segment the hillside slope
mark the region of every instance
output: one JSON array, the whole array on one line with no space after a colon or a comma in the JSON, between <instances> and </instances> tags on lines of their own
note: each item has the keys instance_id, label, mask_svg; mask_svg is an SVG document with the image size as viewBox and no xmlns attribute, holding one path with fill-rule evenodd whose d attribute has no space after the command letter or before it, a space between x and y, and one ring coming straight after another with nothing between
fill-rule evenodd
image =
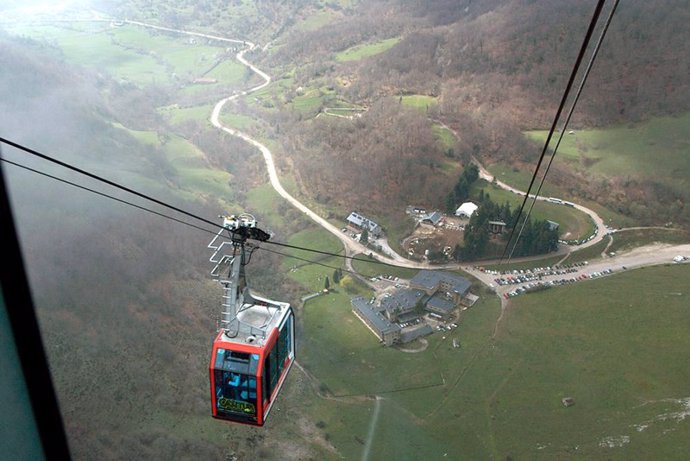
<instances>
[{"instance_id":1,"label":"hillside slope","mask_svg":"<svg viewBox=\"0 0 690 461\"><path fill-rule=\"evenodd\" d=\"M550 126L593 10L592 4L575 1L556 2L512 0L489 2L404 2L383 0L358 4L347 16L313 31L288 28L275 42L269 56L255 55L282 80L291 93L274 93L277 104L264 115L280 124L281 138L290 138L285 147L303 178L304 189L319 200L340 207L361 207L366 202L373 212L401 208L416 197L419 202L437 208L457 173L434 141L403 142L409 132L405 118L412 117L429 132L435 118L454 129L458 136L451 157L463 164L474 153L486 163L505 162L530 171L541 146L528 142L522 131ZM688 9L683 1L660 4L635 0L620 5L573 118L570 128L605 127L642 122L656 116L685 114L690 108ZM652 179L626 174L633 183L614 173L605 175L556 161L553 174L568 196L596 200L641 222L650 224L668 220L690 222L690 214L684 205L690 195L686 187L666 187L663 176ZM390 195L379 194L378 183L365 179L370 175L387 179L385 167L401 167L400 177L413 178L422 170L428 182L434 181L438 196L419 188L415 182L386 181ZM371 112L355 122L314 120L325 108L335 105L371 106ZM403 103L404 95L422 95L432 103L411 115L403 107L398 118L374 115L376 108ZM681 213L637 213L643 203L661 204L669 200L683 204ZM627 196L626 187L632 186L634 206L592 190L603 181L615 188L615 196ZM394 43L373 54L355 51L378 43ZM308 111L297 107L300 91L312 97ZM370 150L365 169L349 161ZM403 141L382 146L368 130L379 133L379 138ZM347 138L356 131L361 145L336 141ZM439 171L417 169L422 162L441 167ZM339 185L326 194L326 184Z\"/></svg>"}]
</instances>

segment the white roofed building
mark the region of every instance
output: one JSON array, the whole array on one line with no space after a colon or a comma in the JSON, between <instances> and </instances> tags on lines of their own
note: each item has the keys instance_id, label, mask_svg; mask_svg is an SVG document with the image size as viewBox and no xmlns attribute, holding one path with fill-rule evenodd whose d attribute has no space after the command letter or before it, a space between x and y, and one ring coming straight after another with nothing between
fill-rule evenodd
<instances>
[{"instance_id":1,"label":"white roofed building","mask_svg":"<svg viewBox=\"0 0 690 461\"><path fill-rule=\"evenodd\" d=\"M351 225L361 230L366 229L375 236L380 236L382 233L382 229L378 224L362 215L356 212L352 212L347 218L347 222Z\"/></svg>"},{"instance_id":2,"label":"white roofed building","mask_svg":"<svg viewBox=\"0 0 690 461\"><path fill-rule=\"evenodd\" d=\"M478 208L478 205L471 202L465 202L456 210L455 215L459 217L470 218Z\"/></svg>"}]
</instances>

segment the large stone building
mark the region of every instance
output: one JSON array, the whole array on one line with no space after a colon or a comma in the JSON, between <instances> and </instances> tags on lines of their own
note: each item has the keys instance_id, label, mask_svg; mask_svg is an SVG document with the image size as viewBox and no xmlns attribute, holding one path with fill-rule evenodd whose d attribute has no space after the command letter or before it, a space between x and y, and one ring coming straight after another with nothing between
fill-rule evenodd
<instances>
[{"instance_id":1,"label":"large stone building","mask_svg":"<svg viewBox=\"0 0 690 461\"><path fill-rule=\"evenodd\" d=\"M423 306L425 294L424 291L417 289L402 289L382 299L381 304L382 311L391 322L405 322L421 316L421 312L415 312L417 306Z\"/></svg>"},{"instance_id":2,"label":"large stone building","mask_svg":"<svg viewBox=\"0 0 690 461\"><path fill-rule=\"evenodd\" d=\"M458 305L468 293L471 286L470 281L464 277L443 271L421 270L410 280L410 287L424 291L428 296L440 295L445 297Z\"/></svg>"},{"instance_id":3,"label":"large stone building","mask_svg":"<svg viewBox=\"0 0 690 461\"><path fill-rule=\"evenodd\" d=\"M399 289L392 293L385 294L378 306L364 298L358 297L352 299L352 309L355 314L383 343L389 346L396 343L403 343L434 332L430 326L418 320L427 312L439 317L447 319L452 317L453 311L461 304L472 305L477 298L469 292L471 284L466 278L447 272L442 271L420 270L410 282L410 288ZM406 326L404 333L401 324Z\"/></svg>"},{"instance_id":4,"label":"large stone building","mask_svg":"<svg viewBox=\"0 0 690 461\"><path fill-rule=\"evenodd\" d=\"M398 324L390 322L374 305L370 303L364 298L360 297L356 297L351 300L353 313L386 345L389 346L399 341L401 333L401 328Z\"/></svg>"}]
</instances>

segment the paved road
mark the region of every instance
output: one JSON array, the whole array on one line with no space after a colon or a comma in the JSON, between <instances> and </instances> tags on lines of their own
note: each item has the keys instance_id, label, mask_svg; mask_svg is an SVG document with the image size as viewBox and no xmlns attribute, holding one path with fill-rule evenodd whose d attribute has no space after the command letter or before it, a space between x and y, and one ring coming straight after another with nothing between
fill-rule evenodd
<instances>
[{"instance_id":1,"label":"paved road","mask_svg":"<svg viewBox=\"0 0 690 461\"><path fill-rule=\"evenodd\" d=\"M214 107L210 119L213 126L254 146L262 153L265 161L270 182L275 191L311 219L337 237L343 244L348 256L359 253L367 253L371 251L342 232L336 227L303 204L286 191L280 182L274 160L271 152L266 146L247 134L235 129L224 126L220 120L220 114L223 108L227 103L240 97L257 91L271 84L271 77L266 73L254 65L245 58L246 53L259 47L255 44L246 40L226 38L216 35L171 28L130 20L123 20L124 23L152 29L192 36L229 43L240 44L245 47L236 54L236 59L259 76L264 82L254 87L234 94L219 101ZM389 250L390 257L375 256L382 262L394 265L415 268L431 267L427 264L410 261L397 254L393 250ZM112 19L91 19L97 21L108 21ZM261 49L265 51L268 45Z\"/></svg>"},{"instance_id":2,"label":"paved road","mask_svg":"<svg viewBox=\"0 0 690 461\"><path fill-rule=\"evenodd\" d=\"M588 215L592 220L596 226L596 230L594 238L580 245L573 245L571 250L582 249L594 245L599 242L605 237L607 230L603 220L597 213L590 209L579 204L573 203L574 208ZM494 181L497 186L508 191L518 194L524 197L525 193L499 180L484 168L482 164L473 156L473 160L479 167L480 178L490 182ZM536 200L548 202L549 198L539 196ZM530 194L530 198L534 198L534 194ZM526 206L529 206L529 201Z\"/></svg>"},{"instance_id":3,"label":"paved road","mask_svg":"<svg viewBox=\"0 0 690 461\"><path fill-rule=\"evenodd\" d=\"M575 271L567 274L544 276L541 281L577 278L583 275L588 275L610 269L615 273L626 270L649 266L667 264L674 264L673 259L676 255L690 256L690 244L679 245L663 244L651 244L618 254L614 257L608 257L594 260L587 265L574 267ZM528 282L519 284L501 285L496 284L495 279L502 276L484 272L477 268L468 266L463 269L487 285L492 286L498 295L502 297L504 293L512 291L516 288L527 285ZM681 264L689 264L689 261Z\"/></svg>"}]
</instances>

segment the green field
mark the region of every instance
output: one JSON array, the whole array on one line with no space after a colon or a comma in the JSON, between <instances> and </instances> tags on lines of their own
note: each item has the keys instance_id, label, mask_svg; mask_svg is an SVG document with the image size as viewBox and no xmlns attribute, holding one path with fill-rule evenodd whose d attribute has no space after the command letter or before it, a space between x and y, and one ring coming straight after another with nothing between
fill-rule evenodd
<instances>
[{"instance_id":1,"label":"green field","mask_svg":"<svg viewBox=\"0 0 690 461\"><path fill-rule=\"evenodd\" d=\"M442 147L446 151L455 147L456 140L454 134L448 129L443 126L435 123L432 127L433 132Z\"/></svg>"},{"instance_id":2,"label":"green field","mask_svg":"<svg viewBox=\"0 0 690 461\"><path fill-rule=\"evenodd\" d=\"M560 238L568 240L585 238L592 234L594 230L594 226L589 216L573 208L562 205L549 203L541 201L537 201L531 213L532 219L544 220L547 219L560 223L559 232ZM472 197L477 197L479 190L484 190L485 194L489 194L491 198L495 203L502 204L507 201L513 209L520 206L524 197L505 190L498 187L483 180L479 180L473 185L470 193ZM526 211L532 202L528 200L525 210Z\"/></svg>"},{"instance_id":3,"label":"green field","mask_svg":"<svg viewBox=\"0 0 690 461\"><path fill-rule=\"evenodd\" d=\"M302 113L307 113L315 111L321 105L323 96L322 92L318 89L309 89L303 93L305 94L298 95L293 99L291 104L295 111Z\"/></svg>"},{"instance_id":4,"label":"green field","mask_svg":"<svg viewBox=\"0 0 690 461\"><path fill-rule=\"evenodd\" d=\"M234 195L230 187L232 175L222 170L213 168L206 162L204 154L194 145L182 137L175 135L168 135L162 136L154 131L140 131L127 129L120 125L114 125L119 128L125 130L140 142L163 153L173 171L168 173L177 184L180 193L189 194L193 197L198 195L215 197L226 204L231 204L234 200Z\"/></svg>"},{"instance_id":5,"label":"green field","mask_svg":"<svg viewBox=\"0 0 690 461\"><path fill-rule=\"evenodd\" d=\"M347 49L337 54L336 55L336 60L342 62L358 60L379 54L391 48L398 43L402 39L399 37L395 37L368 44L357 45Z\"/></svg>"},{"instance_id":6,"label":"green field","mask_svg":"<svg viewBox=\"0 0 690 461\"><path fill-rule=\"evenodd\" d=\"M443 459L446 452L451 459L683 459L690 446L690 423L687 418L690 351L687 281L690 277L690 266L670 266L637 270L516 298L502 320L495 338L491 338L499 311L498 299L485 297L465 314L459 329L428 337L429 348L415 355L381 346L371 332L352 314L348 297L341 292L310 300L302 310L303 334L299 349L301 363L318 381L320 391L334 396L333 400L321 397L302 406L314 421L320 421L337 452L331 458L360 459L369 444L371 459ZM575 400L574 407L564 408L560 400L567 395ZM450 345L453 336L460 340L462 347L456 350ZM374 430L368 431L377 414Z\"/></svg>"},{"instance_id":7,"label":"green field","mask_svg":"<svg viewBox=\"0 0 690 461\"><path fill-rule=\"evenodd\" d=\"M680 244L690 242L690 232L683 230L670 228L668 229L643 229L623 230L612 234L613 242L608 251L618 252L631 249L636 247L659 242L666 243Z\"/></svg>"},{"instance_id":8,"label":"green field","mask_svg":"<svg viewBox=\"0 0 690 461\"><path fill-rule=\"evenodd\" d=\"M284 226L284 217L280 214L278 205L282 203L282 199L269 183L265 183L248 191L246 195L247 209L252 210L260 210L260 213L257 212L253 213L266 220L265 226L269 227L273 226L280 227Z\"/></svg>"},{"instance_id":9,"label":"green field","mask_svg":"<svg viewBox=\"0 0 690 461\"><path fill-rule=\"evenodd\" d=\"M547 180L544 184L540 193L541 196L551 196L566 200L569 200L590 208L602 217L606 223L615 227L624 227L631 226L635 224L634 220L628 217L622 215L591 201L579 198L572 198L562 189ZM486 167L497 179L520 190L526 190L529 185L533 171L528 171L520 170L503 163L498 163Z\"/></svg>"},{"instance_id":10,"label":"green field","mask_svg":"<svg viewBox=\"0 0 690 461\"><path fill-rule=\"evenodd\" d=\"M172 124L179 124L183 122L191 120L194 121L207 120L209 119L214 105L206 104L204 105L189 107L179 107L175 105L158 108L158 112L165 117Z\"/></svg>"},{"instance_id":11,"label":"green field","mask_svg":"<svg viewBox=\"0 0 690 461\"><path fill-rule=\"evenodd\" d=\"M311 292L316 292L324 289L326 275L330 279L335 269L342 266L342 258L294 249L288 249L283 252L295 257L284 257L282 268L295 280ZM343 253L343 247L339 240L327 232L313 227L291 235L288 241L290 245L309 248L315 250L337 254Z\"/></svg>"},{"instance_id":12,"label":"green field","mask_svg":"<svg viewBox=\"0 0 690 461\"><path fill-rule=\"evenodd\" d=\"M246 67L233 59L234 60L227 60L222 62L216 66L205 75L205 77L214 78L224 83L239 87L244 87L244 81L247 75Z\"/></svg>"},{"instance_id":13,"label":"green field","mask_svg":"<svg viewBox=\"0 0 690 461\"><path fill-rule=\"evenodd\" d=\"M533 171L524 171L503 163L496 163L487 167L490 173L499 180L519 190L526 191L529 185ZM551 196L566 199L567 195L562 189L546 180L540 193L541 196Z\"/></svg>"},{"instance_id":14,"label":"green field","mask_svg":"<svg viewBox=\"0 0 690 461\"><path fill-rule=\"evenodd\" d=\"M385 264L378 263L374 261L370 262L366 261L368 259L366 255L362 254L359 254L354 257L360 260L353 261L353 266L356 272L368 278L381 275L391 275L397 277L408 279L413 277L419 270L398 267Z\"/></svg>"},{"instance_id":15,"label":"green field","mask_svg":"<svg viewBox=\"0 0 690 461\"><path fill-rule=\"evenodd\" d=\"M620 126L603 129L575 130L573 134L566 134L558 152L559 158L594 173L610 176L633 176L653 179L664 178L679 189L686 191L690 188L690 156L686 155L690 147L690 112L678 117L657 117L636 125ZM547 131L531 131L526 133L527 137L541 144L545 142Z\"/></svg>"},{"instance_id":16,"label":"green field","mask_svg":"<svg viewBox=\"0 0 690 461\"><path fill-rule=\"evenodd\" d=\"M433 96L423 95L404 95L399 98L401 103L406 106L424 110L428 109L430 107L438 105L438 98Z\"/></svg>"},{"instance_id":17,"label":"green field","mask_svg":"<svg viewBox=\"0 0 690 461\"><path fill-rule=\"evenodd\" d=\"M108 73L116 78L141 85L162 84L176 84L202 76L205 71L212 68L217 59L221 59L223 48L198 43L200 39L193 39L150 31L134 26L111 27L108 23L70 23L60 27L52 26L18 26L8 30L13 34L30 37L58 47L69 63L97 68ZM219 72L217 78L226 79L228 83L234 84L240 81L237 76L239 63L232 62L218 66ZM223 71L227 68L233 70Z\"/></svg>"},{"instance_id":18,"label":"green field","mask_svg":"<svg viewBox=\"0 0 690 461\"><path fill-rule=\"evenodd\" d=\"M333 22L340 17L331 10L326 10L324 11L319 11L304 17L299 20L294 26L296 30L304 32L313 31L321 28Z\"/></svg>"},{"instance_id":19,"label":"green field","mask_svg":"<svg viewBox=\"0 0 690 461\"><path fill-rule=\"evenodd\" d=\"M245 115L234 113L232 110L228 111L227 110L221 112L220 120L222 125L230 128L234 128L240 130L246 130L257 125L257 121L251 117Z\"/></svg>"}]
</instances>

